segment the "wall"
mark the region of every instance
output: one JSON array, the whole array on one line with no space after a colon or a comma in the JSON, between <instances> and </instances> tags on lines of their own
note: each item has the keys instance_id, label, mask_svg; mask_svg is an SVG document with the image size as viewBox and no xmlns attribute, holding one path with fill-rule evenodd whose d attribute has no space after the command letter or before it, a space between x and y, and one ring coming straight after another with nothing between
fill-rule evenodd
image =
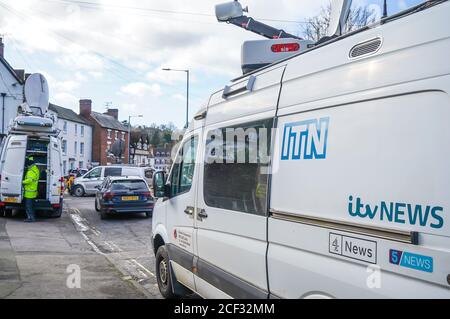
<instances>
[{"instance_id":1,"label":"wall","mask_svg":"<svg viewBox=\"0 0 450 319\"><path fill-rule=\"evenodd\" d=\"M93 145L93 162L97 162L101 165L108 165L115 164L112 159L107 157L107 150L108 146L112 146L115 141L115 130L111 130L111 139L108 138L108 130L110 129L103 128L99 125L95 124L93 141L94 139L95 143ZM124 156L123 163L124 164L128 163L128 148L126 148ZM125 139L125 145L128 145L128 135L126 131L124 137ZM119 139L123 132L119 131L118 132Z\"/></svg>"},{"instance_id":2,"label":"wall","mask_svg":"<svg viewBox=\"0 0 450 319\"><path fill-rule=\"evenodd\" d=\"M92 127L88 125L74 122L63 119L57 119L57 126L61 131L59 136L62 140L67 142L66 153L63 152L62 156L63 160L63 166L65 164L65 170L64 174L66 175L71 168L71 161L68 160L74 157L73 168L75 169L80 168L85 169L89 169L91 165L92 161L92 144L93 140L92 136L93 132ZM80 147L81 143L84 143L84 155L82 156L80 152ZM84 126L84 136L81 136L81 126ZM64 122L67 122L67 132L64 131ZM77 151L74 150L74 146L75 140L77 143ZM75 134L75 124L78 128L77 134ZM82 168L78 163L83 162Z\"/></svg>"},{"instance_id":3,"label":"wall","mask_svg":"<svg viewBox=\"0 0 450 319\"><path fill-rule=\"evenodd\" d=\"M23 85L17 83L17 81L1 62L0 65L0 93L6 93L5 100L5 111L3 115L3 98L0 94L0 134L8 134L8 127L12 122L15 118L17 114L17 107L23 103ZM3 132L2 129L2 123L4 123Z\"/></svg>"}]
</instances>

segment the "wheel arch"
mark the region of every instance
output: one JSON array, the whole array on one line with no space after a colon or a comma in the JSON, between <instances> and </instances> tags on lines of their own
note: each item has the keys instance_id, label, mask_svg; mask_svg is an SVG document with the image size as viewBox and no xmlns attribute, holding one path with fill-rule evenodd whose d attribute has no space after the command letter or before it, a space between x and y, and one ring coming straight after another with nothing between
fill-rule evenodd
<instances>
[{"instance_id":1,"label":"wheel arch","mask_svg":"<svg viewBox=\"0 0 450 319\"><path fill-rule=\"evenodd\" d=\"M169 242L167 234L162 224L158 224L160 225L157 225L154 231L153 242L153 246L154 254L156 255L158 249L162 246Z\"/></svg>"}]
</instances>

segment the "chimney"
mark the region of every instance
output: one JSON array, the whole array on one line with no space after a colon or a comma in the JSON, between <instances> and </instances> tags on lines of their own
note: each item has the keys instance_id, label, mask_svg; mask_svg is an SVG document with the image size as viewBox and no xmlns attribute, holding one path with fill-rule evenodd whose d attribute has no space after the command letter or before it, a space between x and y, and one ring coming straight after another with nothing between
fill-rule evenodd
<instances>
[{"instance_id":1,"label":"chimney","mask_svg":"<svg viewBox=\"0 0 450 319\"><path fill-rule=\"evenodd\" d=\"M106 114L113 117L117 120L118 120L119 110L117 109L108 109L106 113L104 114Z\"/></svg>"},{"instance_id":2,"label":"chimney","mask_svg":"<svg viewBox=\"0 0 450 319\"><path fill-rule=\"evenodd\" d=\"M3 42L3 38L0 37L0 57L3 58L4 58L4 47L5 47Z\"/></svg>"},{"instance_id":3,"label":"chimney","mask_svg":"<svg viewBox=\"0 0 450 319\"><path fill-rule=\"evenodd\" d=\"M79 105L80 103L80 116L84 117L85 118L89 118L92 112L92 100L88 99L82 99L84 100L80 100Z\"/></svg>"}]
</instances>

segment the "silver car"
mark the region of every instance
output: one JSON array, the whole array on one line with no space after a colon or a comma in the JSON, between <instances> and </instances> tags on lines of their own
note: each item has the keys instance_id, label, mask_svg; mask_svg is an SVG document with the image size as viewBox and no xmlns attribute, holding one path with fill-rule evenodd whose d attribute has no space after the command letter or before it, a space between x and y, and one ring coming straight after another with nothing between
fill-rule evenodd
<instances>
[{"instance_id":1,"label":"silver car","mask_svg":"<svg viewBox=\"0 0 450 319\"><path fill-rule=\"evenodd\" d=\"M77 197L82 197L86 195L94 195L98 191L97 186L102 185L106 177L134 176L138 176L143 178L148 182L146 183L151 183L153 175L154 169L149 167L141 167L119 166L100 166L94 168L81 177L75 179L74 183L72 187L71 194Z\"/></svg>"}]
</instances>

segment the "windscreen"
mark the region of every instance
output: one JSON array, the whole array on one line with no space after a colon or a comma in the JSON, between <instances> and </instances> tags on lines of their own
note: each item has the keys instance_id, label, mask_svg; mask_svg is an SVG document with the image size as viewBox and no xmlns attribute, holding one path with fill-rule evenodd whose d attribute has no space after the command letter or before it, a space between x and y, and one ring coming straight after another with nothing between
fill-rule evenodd
<instances>
[{"instance_id":1,"label":"windscreen","mask_svg":"<svg viewBox=\"0 0 450 319\"><path fill-rule=\"evenodd\" d=\"M385 13L387 17L392 16L406 10L428 1L420 0L390 0L386 1L386 8L384 5L385 0L353 0L350 13L346 28L346 32L350 32L379 21L383 18Z\"/></svg>"},{"instance_id":2,"label":"windscreen","mask_svg":"<svg viewBox=\"0 0 450 319\"><path fill-rule=\"evenodd\" d=\"M148 189L147 185L144 181L140 180L119 180L121 181L116 181L112 182L111 189L111 191L148 191Z\"/></svg>"},{"instance_id":3,"label":"windscreen","mask_svg":"<svg viewBox=\"0 0 450 319\"><path fill-rule=\"evenodd\" d=\"M385 0L353 0L347 22L344 27L343 34L358 30L367 26L375 24L380 21L384 17L390 17L399 13L417 6L428 1L420 0L386 0L386 8L384 5ZM315 15L308 17L302 27L302 36L306 39L311 40L316 42L324 38L327 34L332 10L331 1L320 0L321 5L320 8Z\"/></svg>"}]
</instances>

